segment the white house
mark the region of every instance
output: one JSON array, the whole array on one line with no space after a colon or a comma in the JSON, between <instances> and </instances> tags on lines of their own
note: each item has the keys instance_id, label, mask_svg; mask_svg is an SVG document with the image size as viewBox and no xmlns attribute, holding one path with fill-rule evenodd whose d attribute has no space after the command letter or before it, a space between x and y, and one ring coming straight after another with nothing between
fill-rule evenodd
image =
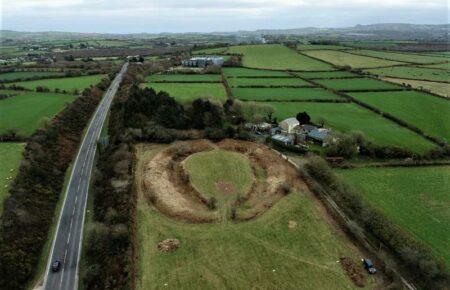
<instances>
[{"instance_id":1,"label":"white house","mask_svg":"<svg viewBox=\"0 0 450 290\"><path fill-rule=\"evenodd\" d=\"M294 128L300 125L299 121L295 118L288 118L279 123L279 127L280 127L283 133L288 133L286 134L294 133Z\"/></svg>"}]
</instances>

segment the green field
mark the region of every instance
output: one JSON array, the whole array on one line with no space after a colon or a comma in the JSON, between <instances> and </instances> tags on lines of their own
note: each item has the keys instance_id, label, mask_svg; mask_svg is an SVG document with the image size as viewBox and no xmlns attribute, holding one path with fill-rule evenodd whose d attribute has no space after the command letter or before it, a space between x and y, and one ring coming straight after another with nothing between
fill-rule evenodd
<instances>
[{"instance_id":1,"label":"green field","mask_svg":"<svg viewBox=\"0 0 450 290\"><path fill-rule=\"evenodd\" d=\"M68 103L74 100L77 96L66 94L46 93L24 92L20 94L0 101L0 134L4 134L8 129L16 129L20 135L29 136L38 128L42 125L42 122L51 119L56 114Z\"/></svg>"},{"instance_id":2,"label":"green field","mask_svg":"<svg viewBox=\"0 0 450 290\"><path fill-rule=\"evenodd\" d=\"M183 102L189 102L194 100L198 98L209 98L221 100L226 100L227 96L224 88L221 83L146 83L143 85L147 87L151 87L157 91L164 91L168 93L178 101Z\"/></svg>"},{"instance_id":3,"label":"green field","mask_svg":"<svg viewBox=\"0 0 450 290\"><path fill-rule=\"evenodd\" d=\"M423 64L432 63L443 62L448 61L448 58L443 57L431 56L422 55L409 53L391 52L382 51L368 50L355 50L351 52L361 55L377 57L397 61L412 63L419 63Z\"/></svg>"},{"instance_id":4,"label":"green field","mask_svg":"<svg viewBox=\"0 0 450 290\"><path fill-rule=\"evenodd\" d=\"M295 117L297 113L305 111L309 114L314 122L324 121L325 125L342 132L361 131L370 140L379 145L390 146L398 146L403 148L407 148L418 153L424 153L436 147L434 144L413 132L402 127L372 112L352 103L341 103L337 104L329 103L281 103L271 102L267 103L273 106L276 111L274 115L279 121L291 117Z\"/></svg>"},{"instance_id":5,"label":"green field","mask_svg":"<svg viewBox=\"0 0 450 290\"><path fill-rule=\"evenodd\" d=\"M450 267L450 233L449 229L450 219L449 205L450 201L450 166L433 167L391 168L367 168L351 170L342 170L338 172L354 186L363 197L379 209L396 224L410 232L414 236L431 246L436 255L443 258Z\"/></svg>"},{"instance_id":6,"label":"green field","mask_svg":"<svg viewBox=\"0 0 450 290\"><path fill-rule=\"evenodd\" d=\"M39 78L52 76L56 76L63 75L63 73L59 72L45 72L35 71L37 72L31 71L26 71L22 72L15 72L1 73L0 76L0 81L10 81L26 79L33 78Z\"/></svg>"},{"instance_id":7,"label":"green field","mask_svg":"<svg viewBox=\"0 0 450 290\"><path fill-rule=\"evenodd\" d=\"M146 81L151 82L221 82L221 75L219 74L155 74L146 78Z\"/></svg>"},{"instance_id":8,"label":"green field","mask_svg":"<svg viewBox=\"0 0 450 290\"><path fill-rule=\"evenodd\" d=\"M229 47L220 47L218 48L211 48L198 50L192 51L192 54L195 55L211 55L222 54L226 52L228 48Z\"/></svg>"},{"instance_id":9,"label":"green field","mask_svg":"<svg viewBox=\"0 0 450 290\"><path fill-rule=\"evenodd\" d=\"M285 72L280 71L262 70L255 69L241 68L223 68L223 72L225 76L230 77L292 77L292 76Z\"/></svg>"},{"instance_id":10,"label":"green field","mask_svg":"<svg viewBox=\"0 0 450 290\"><path fill-rule=\"evenodd\" d=\"M326 45L308 44L298 44L297 47L298 50L328 50L326 49L335 50L344 50L351 49L353 48L337 45Z\"/></svg>"},{"instance_id":11,"label":"green field","mask_svg":"<svg viewBox=\"0 0 450 290\"><path fill-rule=\"evenodd\" d=\"M377 108L421 129L426 133L436 137L442 138L448 142L450 139L450 102L441 98L415 91L402 91L398 92L378 92L356 93L350 93L351 96L365 103Z\"/></svg>"},{"instance_id":12,"label":"green field","mask_svg":"<svg viewBox=\"0 0 450 290\"><path fill-rule=\"evenodd\" d=\"M385 77L387 78L383 78L384 80L400 84L408 84L412 86L414 88L422 88L428 90L433 93L443 96L448 97L450 97L450 83L435 82L416 80L405 79L391 78Z\"/></svg>"},{"instance_id":13,"label":"green field","mask_svg":"<svg viewBox=\"0 0 450 290\"><path fill-rule=\"evenodd\" d=\"M106 75L91 75L87 76L71 77L65 78L49 79L17 82L13 84L24 87L28 89L32 89L33 91L36 87L41 86L45 87L51 90L57 89L64 90L68 92L72 92L76 90L80 91L91 86L96 84L100 82L102 78L106 77Z\"/></svg>"},{"instance_id":14,"label":"green field","mask_svg":"<svg viewBox=\"0 0 450 290\"><path fill-rule=\"evenodd\" d=\"M185 161L185 167L189 176L189 179L195 189L205 196L210 197L219 197L223 194L217 186L217 182L225 182L232 185L234 194L239 195L244 195L249 191L254 179L251 165L247 157L239 153L222 150L214 150L197 153L189 156Z\"/></svg>"},{"instance_id":15,"label":"green field","mask_svg":"<svg viewBox=\"0 0 450 290\"><path fill-rule=\"evenodd\" d=\"M319 70L330 70L333 68L328 64L297 53L294 51L282 45L276 44L270 45L256 45L234 46L230 47L228 53L238 53L243 54L243 66L254 68L261 68L281 70L287 70L285 69L296 70L314 71Z\"/></svg>"},{"instance_id":16,"label":"green field","mask_svg":"<svg viewBox=\"0 0 450 290\"><path fill-rule=\"evenodd\" d=\"M298 78L292 77L294 78L229 78L227 81L230 87L245 86L264 86L268 87L273 86L315 86L308 82Z\"/></svg>"},{"instance_id":17,"label":"green field","mask_svg":"<svg viewBox=\"0 0 450 290\"><path fill-rule=\"evenodd\" d=\"M286 101L318 99L327 99L325 100L341 99L340 97L328 91L321 88L232 88L231 90L234 97L238 99L244 100L265 101Z\"/></svg>"},{"instance_id":18,"label":"green field","mask_svg":"<svg viewBox=\"0 0 450 290\"><path fill-rule=\"evenodd\" d=\"M216 224L188 224L172 220L150 206L143 197L138 198L137 213L137 244L138 254L136 288L140 290L157 289L329 289L358 289L345 274L341 266L337 261L343 256L351 257L358 265L360 256L338 231L333 229L322 217L310 195L291 193L260 217L251 221L236 223L231 222ZM156 245L162 240L173 237L180 239L180 248L173 252L163 253L158 251ZM365 277L368 284L365 289L370 289L374 284L373 278ZM288 229L288 221L299 223L295 228Z\"/></svg>"},{"instance_id":19,"label":"green field","mask_svg":"<svg viewBox=\"0 0 450 290\"><path fill-rule=\"evenodd\" d=\"M439 81L450 82L450 71L444 71L446 70L427 68L418 67L400 66L397 67L383 68L377 69L373 69L365 70L366 72L377 75L389 77L406 78L422 80Z\"/></svg>"},{"instance_id":20,"label":"green field","mask_svg":"<svg viewBox=\"0 0 450 290\"><path fill-rule=\"evenodd\" d=\"M25 145L24 143L0 142L0 199L0 217L3 210L3 201L7 196L9 191L10 185L14 178L16 174L22 158L22 153L24 149Z\"/></svg>"},{"instance_id":21,"label":"green field","mask_svg":"<svg viewBox=\"0 0 450 290\"><path fill-rule=\"evenodd\" d=\"M450 62L446 62L448 63L435 64L431 64L421 65L421 67L431 68L435 68L442 69L450 70Z\"/></svg>"},{"instance_id":22,"label":"green field","mask_svg":"<svg viewBox=\"0 0 450 290\"><path fill-rule=\"evenodd\" d=\"M303 53L313 57L321 59L325 61L333 64L337 66L349 66L353 68L367 68L383 66L389 66L398 64L402 64L399 62L379 59L365 56L361 56L348 53L342 51L330 50L317 50L313 51L304 51Z\"/></svg>"},{"instance_id":23,"label":"green field","mask_svg":"<svg viewBox=\"0 0 450 290\"><path fill-rule=\"evenodd\" d=\"M310 79L333 78L356 77L359 75L355 74L345 71L328 71L326 72L296 72L297 75L303 78Z\"/></svg>"},{"instance_id":24,"label":"green field","mask_svg":"<svg viewBox=\"0 0 450 290\"><path fill-rule=\"evenodd\" d=\"M349 79L330 79L316 80L316 82L326 87L336 90L341 91L364 90L381 90L396 89L400 89L403 87L389 83L370 78L353 78Z\"/></svg>"}]
</instances>

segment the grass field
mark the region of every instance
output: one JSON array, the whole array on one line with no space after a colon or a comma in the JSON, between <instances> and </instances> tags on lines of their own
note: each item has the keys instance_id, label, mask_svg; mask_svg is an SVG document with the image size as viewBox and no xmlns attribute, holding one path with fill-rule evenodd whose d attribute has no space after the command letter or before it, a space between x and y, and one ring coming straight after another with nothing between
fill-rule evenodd
<instances>
[{"instance_id":1,"label":"grass field","mask_svg":"<svg viewBox=\"0 0 450 290\"><path fill-rule=\"evenodd\" d=\"M223 72L225 76L230 77L292 77L292 76L285 72L280 71L260 70L256 69L240 68L222 68Z\"/></svg>"},{"instance_id":2,"label":"grass field","mask_svg":"<svg viewBox=\"0 0 450 290\"><path fill-rule=\"evenodd\" d=\"M235 195L243 195L248 192L253 182L253 175L252 168L248 159L246 156L238 153L222 150L213 150L211 151L199 152L188 157L185 161L185 167L189 176L190 181L194 187L203 195L209 197L219 197L223 194L218 187L218 183L223 182L230 184Z\"/></svg>"},{"instance_id":3,"label":"grass field","mask_svg":"<svg viewBox=\"0 0 450 290\"><path fill-rule=\"evenodd\" d=\"M267 103L273 106L276 111L274 115L279 121L291 117L295 117L298 112L306 111L311 117L314 122L324 121L325 125L342 132L361 131L370 140L379 145L397 146L409 149L418 153L424 153L436 147L433 143L421 137L415 133L400 126L372 112L352 103L342 103L338 104L328 103L292 103L273 102Z\"/></svg>"},{"instance_id":4,"label":"grass field","mask_svg":"<svg viewBox=\"0 0 450 290\"><path fill-rule=\"evenodd\" d=\"M377 57L397 61L412 63L418 63L425 64L430 63L443 62L448 61L448 58L443 57L431 56L421 55L417 54L393 52L382 51L368 50L355 50L351 52L361 55Z\"/></svg>"},{"instance_id":5,"label":"grass field","mask_svg":"<svg viewBox=\"0 0 450 290\"><path fill-rule=\"evenodd\" d=\"M273 86L315 86L308 82L298 78L292 77L294 78L229 78L227 81L230 87L243 86L264 86L268 87Z\"/></svg>"},{"instance_id":6,"label":"grass field","mask_svg":"<svg viewBox=\"0 0 450 290\"><path fill-rule=\"evenodd\" d=\"M90 75L88 76L71 77L65 78L50 79L27 81L13 83L17 85L24 87L28 89L36 89L36 87L41 86L46 87L51 90L58 88L61 90L65 90L72 93L75 89L80 91L92 85L99 83L102 78L106 77L106 75Z\"/></svg>"},{"instance_id":7,"label":"grass field","mask_svg":"<svg viewBox=\"0 0 450 290\"><path fill-rule=\"evenodd\" d=\"M448 63L435 64L431 64L421 65L421 67L431 68L435 68L442 69L450 70L450 62L446 62Z\"/></svg>"},{"instance_id":8,"label":"grass field","mask_svg":"<svg viewBox=\"0 0 450 290\"><path fill-rule=\"evenodd\" d=\"M423 130L424 132L433 136L442 138L448 142L450 139L450 102L441 98L423 93L412 91L402 91L398 92L379 92L357 93L351 93L350 95L363 102L377 108L386 113L390 113L398 118Z\"/></svg>"},{"instance_id":9,"label":"grass field","mask_svg":"<svg viewBox=\"0 0 450 290\"><path fill-rule=\"evenodd\" d=\"M0 76L0 80L3 81L11 81L24 79L31 78L36 78L52 76L56 76L63 75L63 73L57 72L42 72L27 71L23 72L15 72L1 73Z\"/></svg>"},{"instance_id":10,"label":"grass field","mask_svg":"<svg viewBox=\"0 0 450 290\"><path fill-rule=\"evenodd\" d=\"M338 96L328 91L321 88L232 88L231 90L234 97L238 99L246 100L263 101L269 100L272 101L286 101L299 100L322 99L330 100L337 99L343 99Z\"/></svg>"},{"instance_id":11,"label":"grass field","mask_svg":"<svg viewBox=\"0 0 450 290\"><path fill-rule=\"evenodd\" d=\"M422 88L428 90L433 93L443 96L448 97L450 97L450 83L432 82L428 81L414 80L407 79L389 78L387 77L382 79L392 82L401 84L403 83L411 85L414 88Z\"/></svg>"},{"instance_id":12,"label":"grass field","mask_svg":"<svg viewBox=\"0 0 450 290\"><path fill-rule=\"evenodd\" d=\"M181 102L188 102L194 100L198 98L209 98L221 100L226 100L227 96L224 88L221 83L145 83L144 86L153 88L157 91L165 91L177 100Z\"/></svg>"},{"instance_id":13,"label":"grass field","mask_svg":"<svg viewBox=\"0 0 450 290\"><path fill-rule=\"evenodd\" d=\"M166 74L168 75L160 74L153 74L155 75L148 76L145 81L152 82L221 82L221 75L219 74Z\"/></svg>"},{"instance_id":14,"label":"grass field","mask_svg":"<svg viewBox=\"0 0 450 290\"><path fill-rule=\"evenodd\" d=\"M355 74L345 71L329 71L327 72L297 72L296 74L303 78L310 79L330 78L353 77L355 77L359 75Z\"/></svg>"},{"instance_id":15,"label":"grass field","mask_svg":"<svg viewBox=\"0 0 450 290\"><path fill-rule=\"evenodd\" d=\"M351 49L353 48L337 45L330 45L304 44L298 44L297 47L298 50L324 50L328 49L333 50L342 50Z\"/></svg>"},{"instance_id":16,"label":"grass field","mask_svg":"<svg viewBox=\"0 0 450 290\"><path fill-rule=\"evenodd\" d=\"M243 66L254 68L262 68L283 70L287 69L296 70L314 71L319 70L330 70L333 68L328 64L297 53L294 51L282 45L276 44L270 45L256 45L234 46L230 47L228 53L240 53L244 55L243 60Z\"/></svg>"},{"instance_id":17,"label":"grass field","mask_svg":"<svg viewBox=\"0 0 450 290\"><path fill-rule=\"evenodd\" d=\"M400 89L403 87L385 82L370 78L353 78L351 79L330 79L316 80L316 82L326 87L336 90L341 91L364 90L373 90L396 89Z\"/></svg>"},{"instance_id":18,"label":"grass field","mask_svg":"<svg viewBox=\"0 0 450 290\"><path fill-rule=\"evenodd\" d=\"M136 289L159 289L163 288L174 289L358 289L346 275L338 261L341 256L348 256L358 263L360 256L353 247L349 246L339 231L333 229L322 217L310 195L293 193L283 199L259 218L248 222L211 224L188 224L174 221L148 205L147 201L141 195L138 200L137 211L137 244L138 254ZM155 245L162 240L173 237L180 239L180 248L170 253L160 253ZM374 283L373 278L365 277L368 284L365 289L371 289ZM288 221L299 223L295 228L288 229Z\"/></svg>"},{"instance_id":19,"label":"grass field","mask_svg":"<svg viewBox=\"0 0 450 290\"><path fill-rule=\"evenodd\" d=\"M321 59L325 61L333 64L339 66L349 66L353 68L367 68L400 64L400 62L379 59L365 56L361 56L335 50L316 50L314 51L304 51L303 53L310 56Z\"/></svg>"},{"instance_id":20,"label":"grass field","mask_svg":"<svg viewBox=\"0 0 450 290\"><path fill-rule=\"evenodd\" d=\"M3 200L7 197L9 190L9 186L16 174L22 158L22 153L24 149L25 145L24 143L0 142L0 198L0 217L3 210Z\"/></svg>"},{"instance_id":21,"label":"grass field","mask_svg":"<svg viewBox=\"0 0 450 290\"><path fill-rule=\"evenodd\" d=\"M192 51L192 54L195 55L207 55L209 54L213 55L218 54L222 54L226 52L228 48L229 47L221 47L217 48L211 48L198 50Z\"/></svg>"},{"instance_id":22,"label":"grass field","mask_svg":"<svg viewBox=\"0 0 450 290\"><path fill-rule=\"evenodd\" d=\"M370 69L365 71L372 74L389 77L406 78L424 80L437 81L441 81L450 82L450 71L444 71L446 70L428 68L418 67L413 67L399 66L397 67L384 68L376 69Z\"/></svg>"},{"instance_id":23,"label":"grass field","mask_svg":"<svg viewBox=\"0 0 450 290\"><path fill-rule=\"evenodd\" d=\"M0 134L4 133L9 129L17 129L19 134L26 136L31 135L37 128L41 126L43 121L49 120L63 108L65 104L74 100L76 96L67 94L45 93L25 92L20 94L0 101Z\"/></svg>"},{"instance_id":24,"label":"grass field","mask_svg":"<svg viewBox=\"0 0 450 290\"><path fill-rule=\"evenodd\" d=\"M392 221L432 247L437 256L444 258L448 267L450 264L450 232L448 227L450 223L450 213L449 209L450 199L450 166L433 167L393 168L367 168L351 170L342 170L338 172L355 187L365 199L384 212Z\"/></svg>"}]
</instances>

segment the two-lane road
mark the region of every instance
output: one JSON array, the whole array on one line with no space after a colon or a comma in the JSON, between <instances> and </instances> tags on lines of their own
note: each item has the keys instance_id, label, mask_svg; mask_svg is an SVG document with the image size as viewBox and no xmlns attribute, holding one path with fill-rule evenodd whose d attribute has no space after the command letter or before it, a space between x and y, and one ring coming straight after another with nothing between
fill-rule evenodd
<instances>
[{"instance_id":1,"label":"two-lane road","mask_svg":"<svg viewBox=\"0 0 450 290\"><path fill-rule=\"evenodd\" d=\"M50 290L73 290L78 288L78 269L81 253L84 220L90 180L96 150L97 142L101 132L103 124L107 115L112 101L118 89L124 73L128 67L128 63L125 63L121 70L117 75L106 92L91 120L85 134L75 160L66 192L51 250L44 279L44 288ZM51 269L51 264L56 260L61 261L62 265L59 272L53 273Z\"/></svg>"}]
</instances>

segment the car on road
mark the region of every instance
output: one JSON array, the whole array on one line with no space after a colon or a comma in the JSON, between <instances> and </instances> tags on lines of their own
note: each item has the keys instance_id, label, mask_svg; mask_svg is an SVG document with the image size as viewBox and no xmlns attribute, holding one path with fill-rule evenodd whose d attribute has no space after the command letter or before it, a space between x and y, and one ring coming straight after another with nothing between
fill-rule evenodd
<instances>
[{"instance_id":1,"label":"car on road","mask_svg":"<svg viewBox=\"0 0 450 290\"><path fill-rule=\"evenodd\" d=\"M373 262L369 259L362 259L363 264L364 268L368 271L369 274L375 274L377 271L375 267L374 266Z\"/></svg>"},{"instance_id":2,"label":"car on road","mask_svg":"<svg viewBox=\"0 0 450 290\"><path fill-rule=\"evenodd\" d=\"M58 260L57 260L53 262L51 268L53 273L54 272L58 272L60 270L61 266L61 262Z\"/></svg>"}]
</instances>

